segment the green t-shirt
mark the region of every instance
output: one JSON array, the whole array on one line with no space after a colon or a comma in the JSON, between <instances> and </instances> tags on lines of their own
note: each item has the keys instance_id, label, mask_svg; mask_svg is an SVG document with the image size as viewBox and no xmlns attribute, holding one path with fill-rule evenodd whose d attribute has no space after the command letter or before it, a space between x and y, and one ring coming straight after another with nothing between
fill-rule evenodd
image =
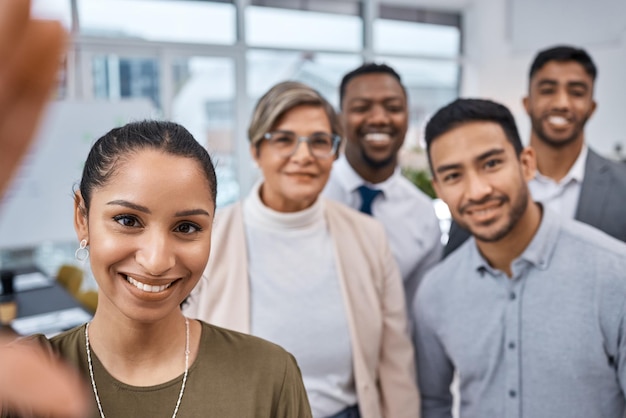
<instances>
[{"instance_id":1,"label":"green t-shirt","mask_svg":"<svg viewBox=\"0 0 626 418\"><path fill-rule=\"evenodd\" d=\"M211 325L202 322L202 334L198 356L189 369L186 385L177 417L256 418L308 418L312 416L299 369L293 356L280 347L261 339ZM92 351L92 360L95 379L104 415L109 418L131 417L136 418L170 418L174 410L182 382L182 375L170 381L156 386L144 387L130 386L115 379L105 369ZM41 340L69 362L77 367L89 382L89 374L85 344L85 326L83 325L47 340L41 336ZM94 399L92 418L100 418Z\"/></svg>"}]
</instances>

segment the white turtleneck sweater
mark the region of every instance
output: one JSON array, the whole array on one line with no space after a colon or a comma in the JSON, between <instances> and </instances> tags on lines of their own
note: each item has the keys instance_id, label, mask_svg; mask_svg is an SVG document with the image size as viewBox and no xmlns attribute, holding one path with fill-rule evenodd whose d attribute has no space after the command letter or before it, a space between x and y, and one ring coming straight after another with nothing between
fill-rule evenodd
<instances>
[{"instance_id":1,"label":"white turtleneck sweater","mask_svg":"<svg viewBox=\"0 0 626 418\"><path fill-rule=\"evenodd\" d=\"M332 240L325 220L323 199L318 199L310 208L294 213L285 213L274 211L263 204L259 196L258 184L243 203L243 214L246 233L249 258L248 262L251 294L251 333L280 345L295 356L300 367L314 417L318 418L330 416L357 402L353 373L351 345L345 309L341 293Z\"/></svg>"}]
</instances>

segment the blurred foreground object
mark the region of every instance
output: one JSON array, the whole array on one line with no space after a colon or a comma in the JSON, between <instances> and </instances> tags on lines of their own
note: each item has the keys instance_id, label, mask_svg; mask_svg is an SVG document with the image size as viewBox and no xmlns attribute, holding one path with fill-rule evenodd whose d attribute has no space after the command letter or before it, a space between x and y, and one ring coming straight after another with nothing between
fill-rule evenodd
<instances>
[{"instance_id":1,"label":"blurred foreground object","mask_svg":"<svg viewBox=\"0 0 626 418\"><path fill-rule=\"evenodd\" d=\"M30 19L30 0L0 0L0 157L0 196L3 195L16 169L29 148L46 102L54 85L67 38L67 34L59 22Z\"/></svg>"},{"instance_id":2,"label":"blurred foreground object","mask_svg":"<svg viewBox=\"0 0 626 418\"><path fill-rule=\"evenodd\" d=\"M43 351L40 346L32 346L26 343L16 343L6 346L7 340L0 339L0 412L4 413L8 410L19 415L24 416L69 417L81 418L87 416L88 406L88 396L87 387L76 372L55 358L50 354Z\"/></svg>"},{"instance_id":3,"label":"blurred foreground object","mask_svg":"<svg viewBox=\"0 0 626 418\"><path fill-rule=\"evenodd\" d=\"M27 151L54 82L66 41L66 34L59 22L35 20L30 18L30 2L26 0L0 0L0 198L4 193L15 170ZM75 372L38 348L23 344L7 345L8 339L0 337L0 413L8 409L26 415L57 417L82 417L86 415L88 404L86 387Z\"/></svg>"}]
</instances>

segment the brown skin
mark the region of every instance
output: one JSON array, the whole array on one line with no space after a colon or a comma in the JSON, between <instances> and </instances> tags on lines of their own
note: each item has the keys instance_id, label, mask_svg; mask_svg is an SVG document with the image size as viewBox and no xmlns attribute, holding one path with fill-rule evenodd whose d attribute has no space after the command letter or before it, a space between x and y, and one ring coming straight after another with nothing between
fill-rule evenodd
<instances>
[{"instance_id":1,"label":"brown skin","mask_svg":"<svg viewBox=\"0 0 626 418\"><path fill-rule=\"evenodd\" d=\"M586 73L583 66L574 61L550 61L537 71L530 81L528 96L523 99L523 104L531 120L532 126L530 144L536 151L538 168L541 173L557 181L561 180L569 171L579 155L584 144L584 127L587 121L593 114L596 108L596 103L593 99L594 82L590 75Z\"/></svg>"},{"instance_id":2,"label":"brown skin","mask_svg":"<svg viewBox=\"0 0 626 418\"><path fill-rule=\"evenodd\" d=\"M3 406L17 412L21 411L21 416L36 416L56 418L83 418L88 415L89 405L89 389L86 384L74 370L46 353L38 346L32 346L25 344L16 344L9 346L1 345L7 342L0 339L0 410Z\"/></svg>"},{"instance_id":3,"label":"brown skin","mask_svg":"<svg viewBox=\"0 0 626 418\"><path fill-rule=\"evenodd\" d=\"M525 148L518 158L512 145L499 125L493 122L477 121L462 124L437 137L430 147L430 156L434 174L433 185L438 195L448 206L455 221L473 234L480 251L492 266L504 272L511 278L511 262L521 254L533 238L541 220L541 209L530 197L526 182L534 176L536 166L533 148Z\"/></svg>"},{"instance_id":4,"label":"brown skin","mask_svg":"<svg viewBox=\"0 0 626 418\"><path fill-rule=\"evenodd\" d=\"M362 178L373 184L382 182L391 177L397 165L397 155L402 146L408 127L408 109L407 98L400 84L393 76L383 73L371 73L357 76L348 82L341 105L341 116L346 138L345 155L349 163ZM374 141L368 140L369 134L383 135L385 139L381 141Z\"/></svg>"},{"instance_id":5,"label":"brown skin","mask_svg":"<svg viewBox=\"0 0 626 418\"><path fill-rule=\"evenodd\" d=\"M11 178L32 142L34 133L45 105L55 82L66 40L66 34L59 22L35 20L29 18L30 2L26 0L1 0L0 5L0 84L0 158L0 196L5 192Z\"/></svg>"}]
</instances>

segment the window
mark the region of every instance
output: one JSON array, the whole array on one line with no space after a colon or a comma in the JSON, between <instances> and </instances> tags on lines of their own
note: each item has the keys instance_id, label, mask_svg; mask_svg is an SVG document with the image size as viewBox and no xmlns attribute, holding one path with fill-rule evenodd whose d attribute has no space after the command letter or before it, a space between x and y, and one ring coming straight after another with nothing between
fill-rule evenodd
<instances>
[{"instance_id":1,"label":"window","mask_svg":"<svg viewBox=\"0 0 626 418\"><path fill-rule=\"evenodd\" d=\"M415 22L396 21L387 19L375 19L373 28L374 38L374 49L379 52L405 54L422 54L426 56L456 58L460 50L460 31L457 27Z\"/></svg>"},{"instance_id":2,"label":"window","mask_svg":"<svg viewBox=\"0 0 626 418\"><path fill-rule=\"evenodd\" d=\"M36 17L46 19L53 19L61 21L64 27L69 30L71 27L72 17L70 0L32 0L31 5L31 14Z\"/></svg>"},{"instance_id":3,"label":"window","mask_svg":"<svg viewBox=\"0 0 626 418\"><path fill-rule=\"evenodd\" d=\"M373 21L373 35L374 49L380 53L416 54L429 57L442 57L456 59L461 52L461 19L458 13L434 11L381 4L379 8L379 17Z\"/></svg>"},{"instance_id":4,"label":"window","mask_svg":"<svg viewBox=\"0 0 626 418\"><path fill-rule=\"evenodd\" d=\"M338 50L359 51L362 46L362 20L357 16L275 8L249 6L246 10L246 40L252 46L310 49L317 50Z\"/></svg>"},{"instance_id":5,"label":"window","mask_svg":"<svg viewBox=\"0 0 626 418\"><path fill-rule=\"evenodd\" d=\"M92 58L93 95L97 98L116 100L123 98L133 98L142 97L149 98L157 108L162 109L161 101L159 75L160 69L158 59L150 57L130 56L119 56L115 54L97 55Z\"/></svg>"},{"instance_id":6,"label":"window","mask_svg":"<svg viewBox=\"0 0 626 418\"><path fill-rule=\"evenodd\" d=\"M239 186L236 173L236 140L234 136L235 114L235 96L234 64L231 59L212 57L193 56L174 59L172 66L173 83L175 92L172 102L172 119L186 127L199 142L209 150L215 164L218 188L217 195L217 206L221 207L234 202L239 198Z\"/></svg>"},{"instance_id":7,"label":"window","mask_svg":"<svg viewBox=\"0 0 626 418\"><path fill-rule=\"evenodd\" d=\"M230 44L236 41L235 20L235 8L233 4L206 1L146 0L80 0L78 7L81 34L94 36L138 38L148 40L199 43Z\"/></svg>"},{"instance_id":8,"label":"window","mask_svg":"<svg viewBox=\"0 0 626 418\"><path fill-rule=\"evenodd\" d=\"M247 55L248 96L252 101L250 107L252 109L259 97L275 84L281 81L290 80L300 81L316 89L334 105L338 108L338 89L341 79L345 73L355 68L361 64L361 59L358 55L346 54L316 53L306 53L264 50L252 50Z\"/></svg>"}]
</instances>

